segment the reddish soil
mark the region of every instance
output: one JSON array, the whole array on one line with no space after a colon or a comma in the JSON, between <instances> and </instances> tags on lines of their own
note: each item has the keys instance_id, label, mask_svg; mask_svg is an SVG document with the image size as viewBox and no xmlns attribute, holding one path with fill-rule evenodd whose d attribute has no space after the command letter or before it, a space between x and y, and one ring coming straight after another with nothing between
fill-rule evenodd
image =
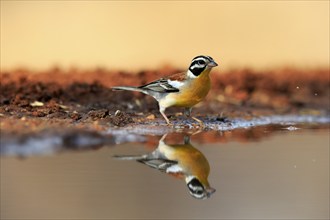
<instances>
[{"instance_id":1,"label":"reddish soil","mask_svg":"<svg viewBox=\"0 0 330 220\"><path fill-rule=\"evenodd\" d=\"M156 101L152 98L142 94L131 92L113 92L110 87L117 85L140 85L181 70L170 68L165 68L155 71L143 71L135 73L97 69L89 71L74 69L66 71L56 68L37 73L26 70L18 70L1 73L0 106L1 131L7 133L19 133L34 132L51 128L74 128L96 130L104 130L110 127L123 126L136 123L146 123L150 121L162 121ZM209 115L218 115L220 120L224 120L224 116L229 117L269 114L281 114L307 112L312 114L322 112L329 113L329 69L323 69L301 70L297 69L284 68L279 70L260 72L246 69L223 72L211 72L213 87L206 100L194 108L193 114L204 116ZM181 109L171 108L165 112L173 118L180 117Z\"/></svg>"}]
</instances>

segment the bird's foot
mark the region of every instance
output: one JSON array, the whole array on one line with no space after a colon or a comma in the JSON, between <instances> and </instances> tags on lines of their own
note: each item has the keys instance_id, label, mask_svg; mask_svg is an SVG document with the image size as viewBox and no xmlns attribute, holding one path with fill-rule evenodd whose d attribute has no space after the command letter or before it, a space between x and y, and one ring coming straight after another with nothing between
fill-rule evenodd
<instances>
[{"instance_id":1,"label":"bird's foot","mask_svg":"<svg viewBox=\"0 0 330 220\"><path fill-rule=\"evenodd\" d=\"M193 119L197 122L199 123L200 129L204 129L205 127L205 125L202 120L199 119L195 117L190 117Z\"/></svg>"}]
</instances>

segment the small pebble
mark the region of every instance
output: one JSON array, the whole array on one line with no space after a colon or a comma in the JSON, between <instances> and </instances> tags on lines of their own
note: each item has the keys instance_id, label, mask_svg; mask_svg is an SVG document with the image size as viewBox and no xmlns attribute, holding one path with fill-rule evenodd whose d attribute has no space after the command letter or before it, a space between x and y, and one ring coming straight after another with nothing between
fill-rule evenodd
<instances>
[{"instance_id":1,"label":"small pebble","mask_svg":"<svg viewBox=\"0 0 330 220\"><path fill-rule=\"evenodd\" d=\"M146 119L153 120L155 119L155 115L153 114L151 114L147 116Z\"/></svg>"},{"instance_id":2,"label":"small pebble","mask_svg":"<svg viewBox=\"0 0 330 220\"><path fill-rule=\"evenodd\" d=\"M35 107L40 107L44 106L44 103L37 101L35 101L31 103L30 102L30 106Z\"/></svg>"}]
</instances>

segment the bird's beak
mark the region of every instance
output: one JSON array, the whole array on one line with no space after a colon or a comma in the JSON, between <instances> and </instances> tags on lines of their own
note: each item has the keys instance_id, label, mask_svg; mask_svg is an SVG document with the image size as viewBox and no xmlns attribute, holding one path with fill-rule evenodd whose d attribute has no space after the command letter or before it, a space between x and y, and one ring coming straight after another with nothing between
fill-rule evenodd
<instances>
[{"instance_id":1,"label":"bird's beak","mask_svg":"<svg viewBox=\"0 0 330 220\"><path fill-rule=\"evenodd\" d=\"M209 197L214 193L216 192L216 189L210 187L206 189L207 197Z\"/></svg>"},{"instance_id":2,"label":"bird's beak","mask_svg":"<svg viewBox=\"0 0 330 220\"><path fill-rule=\"evenodd\" d=\"M210 61L212 62L208 63L208 67L215 67L219 65L214 61Z\"/></svg>"}]
</instances>

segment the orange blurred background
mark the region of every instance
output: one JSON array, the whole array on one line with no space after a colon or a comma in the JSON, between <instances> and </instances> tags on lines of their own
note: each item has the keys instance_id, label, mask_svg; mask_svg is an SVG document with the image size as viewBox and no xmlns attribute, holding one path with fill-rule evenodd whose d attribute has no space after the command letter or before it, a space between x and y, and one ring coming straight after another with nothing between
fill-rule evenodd
<instances>
[{"instance_id":1,"label":"orange blurred background","mask_svg":"<svg viewBox=\"0 0 330 220\"><path fill-rule=\"evenodd\" d=\"M222 69L246 67L259 68L269 68L281 66L320 67L329 67L329 1L235 1L231 2L223 1L161 2L106 1L1 1L1 70L7 70L20 67L24 67L37 70L48 68L56 65L65 68L75 67L84 68L93 68L98 67L131 70L154 68L169 64L176 67L185 68L195 55L206 54L211 56L220 63Z\"/></svg>"}]
</instances>

